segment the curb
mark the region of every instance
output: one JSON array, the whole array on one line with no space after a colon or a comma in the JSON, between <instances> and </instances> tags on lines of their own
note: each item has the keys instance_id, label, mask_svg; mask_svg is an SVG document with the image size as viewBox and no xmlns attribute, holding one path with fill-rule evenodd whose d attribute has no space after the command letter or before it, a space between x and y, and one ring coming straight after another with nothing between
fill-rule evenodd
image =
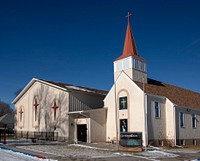
<instances>
[{"instance_id":1,"label":"curb","mask_svg":"<svg viewBox=\"0 0 200 161\"><path fill-rule=\"evenodd\" d=\"M0 149L7 150L9 150L13 152L16 152L26 155L33 157L39 158L42 159L48 159L46 157L38 155L31 154L26 152L23 152L9 148L1 146L0 145Z\"/></svg>"}]
</instances>

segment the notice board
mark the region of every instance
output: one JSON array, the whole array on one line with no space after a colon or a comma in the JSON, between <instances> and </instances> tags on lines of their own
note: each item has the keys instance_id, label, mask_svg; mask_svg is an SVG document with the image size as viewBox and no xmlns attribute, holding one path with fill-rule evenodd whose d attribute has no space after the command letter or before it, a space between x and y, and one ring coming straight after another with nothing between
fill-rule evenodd
<instances>
[{"instance_id":1,"label":"notice board","mask_svg":"<svg viewBox=\"0 0 200 161\"><path fill-rule=\"evenodd\" d=\"M120 135L120 145L123 146L133 147L142 146L142 132L121 132Z\"/></svg>"}]
</instances>

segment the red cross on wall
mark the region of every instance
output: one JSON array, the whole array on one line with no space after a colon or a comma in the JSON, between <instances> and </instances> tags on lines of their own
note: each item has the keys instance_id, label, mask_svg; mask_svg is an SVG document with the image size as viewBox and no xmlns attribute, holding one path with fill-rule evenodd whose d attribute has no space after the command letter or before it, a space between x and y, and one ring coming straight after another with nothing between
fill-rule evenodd
<instances>
[{"instance_id":1,"label":"red cross on wall","mask_svg":"<svg viewBox=\"0 0 200 161\"><path fill-rule=\"evenodd\" d=\"M37 107L40 105L37 103L37 99L36 98L34 102L36 102L32 105L35 107L35 122L37 119Z\"/></svg>"},{"instance_id":2,"label":"red cross on wall","mask_svg":"<svg viewBox=\"0 0 200 161\"><path fill-rule=\"evenodd\" d=\"M19 112L20 116L20 123L22 120L22 116L23 112L21 108Z\"/></svg>"},{"instance_id":3,"label":"red cross on wall","mask_svg":"<svg viewBox=\"0 0 200 161\"><path fill-rule=\"evenodd\" d=\"M54 99L54 104L52 108L53 108L54 112L54 121L56 118L56 111L58 107L56 104L56 101Z\"/></svg>"}]
</instances>

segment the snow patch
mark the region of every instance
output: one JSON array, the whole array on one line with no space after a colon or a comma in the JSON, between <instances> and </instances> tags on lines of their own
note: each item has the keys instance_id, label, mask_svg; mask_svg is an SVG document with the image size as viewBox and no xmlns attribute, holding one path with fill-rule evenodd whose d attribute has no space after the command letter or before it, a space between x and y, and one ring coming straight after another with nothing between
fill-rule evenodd
<instances>
[{"instance_id":1,"label":"snow patch","mask_svg":"<svg viewBox=\"0 0 200 161\"><path fill-rule=\"evenodd\" d=\"M95 92L84 88L83 88L75 86L66 86L66 88L74 90L77 90L86 92L90 92L94 93Z\"/></svg>"},{"instance_id":2,"label":"snow patch","mask_svg":"<svg viewBox=\"0 0 200 161\"><path fill-rule=\"evenodd\" d=\"M156 150L152 150L154 151L148 151L140 153L140 155L146 156L152 158L173 158L179 156L179 155L174 154L162 151Z\"/></svg>"},{"instance_id":3,"label":"snow patch","mask_svg":"<svg viewBox=\"0 0 200 161\"><path fill-rule=\"evenodd\" d=\"M94 147L85 145L77 144L70 144L69 146L81 147L86 148L98 150L109 150L111 149L102 148Z\"/></svg>"},{"instance_id":4,"label":"snow patch","mask_svg":"<svg viewBox=\"0 0 200 161\"><path fill-rule=\"evenodd\" d=\"M47 159L43 159L27 155L24 154L20 152L14 152L11 150L5 150L0 148L0 154L1 158L0 156L0 161L19 161L17 160L24 161L30 160L35 161L55 161L57 160Z\"/></svg>"}]
</instances>

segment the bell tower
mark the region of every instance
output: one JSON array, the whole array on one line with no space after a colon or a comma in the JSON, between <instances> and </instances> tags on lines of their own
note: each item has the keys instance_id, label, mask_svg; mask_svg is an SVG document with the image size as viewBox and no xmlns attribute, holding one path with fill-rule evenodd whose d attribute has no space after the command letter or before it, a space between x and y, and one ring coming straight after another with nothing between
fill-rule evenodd
<instances>
[{"instance_id":1,"label":"bell tower","mask_svg":"<svg viewBox=\"0 0 200 161\"><path fill-rule=\"evenodd\" d=\"M114 63L114 81L116 81L116 80L122 71L124 71L132 80L144 83L147 83L147 68L145 59L138 55L135 42L134 39L131 29L130 22L130 17L131 15L128 11L128 15L126 16L128 20L127 28L126 30L126 34L124 42L124 46L122 55L115 60Z\"/></svg>"}]
</instances>

